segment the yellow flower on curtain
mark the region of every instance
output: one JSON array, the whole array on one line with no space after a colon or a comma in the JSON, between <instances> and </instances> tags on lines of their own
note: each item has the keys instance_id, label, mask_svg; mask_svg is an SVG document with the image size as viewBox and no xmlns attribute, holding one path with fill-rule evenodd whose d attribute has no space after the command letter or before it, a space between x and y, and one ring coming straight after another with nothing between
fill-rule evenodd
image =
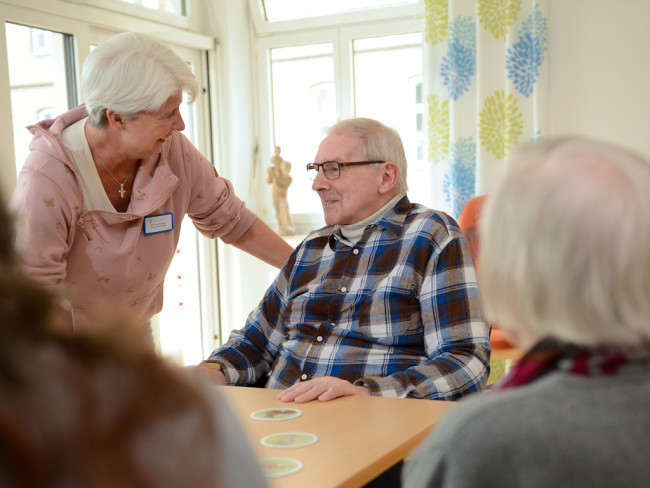
<instances>
[{"instance_id":1,"label":"yellow flower on curtain","mask_svg":"<svg viewBox=\"0 0 650 488\"><path fill-rule=\"evenodd\" d=\"M436 163L445 160L449 152L450 136L449 111L449 100L441 100L437 94L429 94L427 98L428 124L428 141L429 159Z\"/></svg>"},{"instance_id":2,"label":"yellow flower on curtain","mask_svg":"<svg viewBox=\"0 0 650 488\"><path fill-rule=\"evenodd\" d=\"M504 158L519 141L519 136L523 135L524 117L517 105L517 98L512 94L506 95L505 91L501 90L495 92L493 96L487 98L479 115L479 140L481 145L498 159Z\"/></svg>"},{"instance_id":3,"label":"yellow flower on curtain","mask_svg":"<svg viewBox=\"0 0 650 488\"><path fill-rule=\"evenodd\" d=\"M425 41L433 45L440 43L448 36L448 0L425 0Z\"/></svg>"},{"instance_id":4,"label":"yellow flower on curtain","mask_svg":"<svg viewBox=\"0 0 650 488\"><path fill-rule=\"evenodd\" d=\"M480 23L498 39L505 39L509 28L513 25L514 21L516 21L518 12L521 10L522 4L521 0L478 0L478 15Z\"/></svg>"}]
</instances>

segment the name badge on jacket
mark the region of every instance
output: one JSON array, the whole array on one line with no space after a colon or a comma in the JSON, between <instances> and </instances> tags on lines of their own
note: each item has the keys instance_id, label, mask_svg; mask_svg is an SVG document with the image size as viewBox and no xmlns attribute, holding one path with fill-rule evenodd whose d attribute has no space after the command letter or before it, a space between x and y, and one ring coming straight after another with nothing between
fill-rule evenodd
<instances>
[{"instance_id":1,"label":"name badge on jacket","mask_svg":"<svg viewBox=\"0 0 650 488\"><path fill-rule=\"evenodd\" d=\"M163 232L167 232L173 230L173 213L167 213L165 214L149 216L144 218L144 234L149 235Z\"/></svg>"}]
</instances>

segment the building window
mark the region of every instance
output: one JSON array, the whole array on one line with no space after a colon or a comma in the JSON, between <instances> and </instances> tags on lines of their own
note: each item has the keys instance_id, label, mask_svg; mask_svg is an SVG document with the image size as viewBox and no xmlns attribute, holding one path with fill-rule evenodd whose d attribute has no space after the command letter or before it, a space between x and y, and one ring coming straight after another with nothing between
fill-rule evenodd
<instances>
[{"instance_id":1,"label":"building window","mask_svg":"<svg viewBox=\"0 0 650 488\"><path fill-rule=\"evenodd\" d=\"M12 23L5 23L9 74L16 171L19 172L29 151L29 146L32 136L24 127L71 109L76 103L74 72L74 60L70 54L73 36Z\"/></svg>"},{"instance_id":2,"label":"building window","mask_svg":"<svg viewBox=\"0 0 650 488\"><path fill-rule=\"evenodd\" d=\"M52 55L53 50L52 45L52 33L49 31L39 29L31 28L32 50L32 54L35 56L47 56Z\"/></svg>"}]
</instances>

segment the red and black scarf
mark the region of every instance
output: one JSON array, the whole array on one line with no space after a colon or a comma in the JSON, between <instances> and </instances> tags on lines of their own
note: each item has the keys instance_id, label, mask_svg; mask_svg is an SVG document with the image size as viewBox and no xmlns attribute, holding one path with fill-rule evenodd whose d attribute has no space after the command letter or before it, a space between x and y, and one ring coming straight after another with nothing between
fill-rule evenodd
<instances>
[{"instance_id":1,"label":"red and black scarf","mask_svg":"<svg viewBox=\"0 0 650 488\"><path fill-rule=\"evenodd\" d=\"M616 375L623 367L634 366L642 368L650 372L650 344L631 347L607 346L587 347L564 343L558 341L554 339L545 339L539 342L514 364L506 377L494 386L493 390L499 390L518 387L532 382L554 371L564 371L572 374L585 376L604 375Z\"/></svg>"}]
</instances>

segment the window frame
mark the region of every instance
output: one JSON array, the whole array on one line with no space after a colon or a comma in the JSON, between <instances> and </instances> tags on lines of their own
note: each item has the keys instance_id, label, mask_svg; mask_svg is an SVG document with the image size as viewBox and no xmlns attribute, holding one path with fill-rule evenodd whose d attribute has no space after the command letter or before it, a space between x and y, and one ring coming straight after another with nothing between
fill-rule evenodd
<instances>
[{"instance_id":1,"label":"window frame","mask_svg":"<svg viewBox=\"0 0 650 488\"><path fill-rule=\"evenodd\" d=\"M258 32L255 38L257 92L256 97L258 104L257 130L261 161L269 161L276 144L274 130L273 99L271 76L272 76L271 49L318 43L331 42L333 46L335 93L337 119L355 117L354 58L353 41L360 38L389 36L416 32L420 32L424 40L424 18L402 18L386 20L379 22L348 25L347 23L339 27L330 27L325 18L321 28L295 31L291 30L283 33L275 32L271 35ZM299 214L292 211L292 222L298 234L303 236L310 230L323 225L322 213L307 213ZM294 163L294 171L304 171L304 166L308 161ZM268 207L263 210L267 215L274 215L273 208ZM251 0L254 4L260 0ZM270 202L270 197L264 201ZM267 187L264 191L271 191Z\"/></svg>"},{"instance_id":2,"label":"window frame","mask_svg":"<svg viewBox=\"0 0 650 488\"><path fill-rule=\"evenodd\" d=\"M250 14L257 34L278 34L292 31L320 29L320 28L356 24L366 24L381 21L389 23L394 20L403 19L415 19L424 17L424 0L419 0L413 4L375 8L346 13L304 18L293 20L270 22L266 20L262 0L248 0Z\"/></svg>"}]
</instances>

